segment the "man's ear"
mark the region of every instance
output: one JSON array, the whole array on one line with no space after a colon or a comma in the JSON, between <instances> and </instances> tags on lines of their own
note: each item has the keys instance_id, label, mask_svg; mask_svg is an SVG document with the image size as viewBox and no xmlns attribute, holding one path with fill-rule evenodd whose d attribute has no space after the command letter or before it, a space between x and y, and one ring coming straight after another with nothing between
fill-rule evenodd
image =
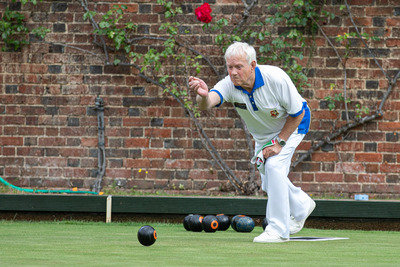
<instances>
[{"instance_id":1,"label":"man's ear","mask_svg":"<svg viewBox=\"0 0 400 267\"><path fill-rule=\"evenodd\" d=\"M254 71L256 67L257 64L256 61L252 61L251 64L252 70Z\"/></svg>"}]
</instances>

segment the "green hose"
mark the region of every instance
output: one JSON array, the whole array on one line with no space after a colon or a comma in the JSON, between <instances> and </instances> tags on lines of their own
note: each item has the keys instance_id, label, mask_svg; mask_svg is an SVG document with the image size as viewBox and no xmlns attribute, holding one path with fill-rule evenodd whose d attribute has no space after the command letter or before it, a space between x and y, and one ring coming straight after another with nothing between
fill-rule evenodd
<instances>
[{"instance_id":1,"label":"green hose","mask_svg":"<svg viewBox=\"0 0 400 267\"><path fill-rule=\"evenodd\" d=\"M77 191L71 190L53 190L35 189L27 189L19 187L16 186L11 184L5 180L1 177L0 176L0 181L7 186L17 190L20 191L32 193L64 193L83 194L87 194L102 195L103 193L104 192L96 193L98 192L88 191L81 191L75 190Z\"/></svg>"}]
</instances>

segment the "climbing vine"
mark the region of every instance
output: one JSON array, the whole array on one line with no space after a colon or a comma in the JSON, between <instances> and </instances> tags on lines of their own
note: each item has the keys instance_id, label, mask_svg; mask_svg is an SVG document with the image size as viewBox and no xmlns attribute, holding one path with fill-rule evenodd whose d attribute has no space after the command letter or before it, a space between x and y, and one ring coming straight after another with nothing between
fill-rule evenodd
<instances>
[{"instance_id":1,"label":"climbing vine","mask_svg":"<svg viewBox=\"0 0 400 267\"><path fill-rule=\"evenodd\" d=\"M17 51L23 46L29 44L29 34L31 33L36 37L41 39L45 37L46 33L50 32L50 30L42 26L35 28L30 32L25 22L25 15L20 12L13 10L11 10L7 7L2 16L0 20L0 30L1 40L5 45L1 47L2 51ZM34 0L23 0L20 4L24 5L28 2L32 2L32 4L36 5L38 1ZM15 0L12 2L16 2Z\"/></svg>"}]
</instances>

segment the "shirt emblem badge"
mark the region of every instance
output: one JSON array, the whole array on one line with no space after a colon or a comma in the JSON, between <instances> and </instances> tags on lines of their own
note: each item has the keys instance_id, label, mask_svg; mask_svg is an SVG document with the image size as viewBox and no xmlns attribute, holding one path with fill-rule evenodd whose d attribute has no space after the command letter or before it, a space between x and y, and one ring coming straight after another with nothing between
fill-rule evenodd
<instances>
[{"instance_id":1,"label":"shirt emblem badge","mask_svg":"<svg viewBox=\"0 0 400 267\"><path fill-rule=\"evenodd\" d=\"M279 113L277 110L274 110L270 111L271 118L272 117L276 117L280 114Z\"/></svg>"}]
</instances>

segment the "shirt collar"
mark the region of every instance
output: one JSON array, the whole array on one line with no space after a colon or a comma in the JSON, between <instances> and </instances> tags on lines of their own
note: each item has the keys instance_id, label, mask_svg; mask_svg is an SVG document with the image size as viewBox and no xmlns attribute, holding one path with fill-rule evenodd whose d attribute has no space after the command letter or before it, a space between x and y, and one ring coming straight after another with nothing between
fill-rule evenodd
<instances>
[{"instance_id":1,"label":"shirt collar","mask_svg":"<svg viewBox=\"0 0 400 267\"><path fill-rule=\"evenodd\" d=\"M256 65L255 72L255 80L253 88L251 94L258 88L263 86L265 84L263 78L261 74L261 72L257 66ZM248 94L249 94L245 89L240 86L236 86L234 87L245 92Z\"/></svg>"}]
</instances>

